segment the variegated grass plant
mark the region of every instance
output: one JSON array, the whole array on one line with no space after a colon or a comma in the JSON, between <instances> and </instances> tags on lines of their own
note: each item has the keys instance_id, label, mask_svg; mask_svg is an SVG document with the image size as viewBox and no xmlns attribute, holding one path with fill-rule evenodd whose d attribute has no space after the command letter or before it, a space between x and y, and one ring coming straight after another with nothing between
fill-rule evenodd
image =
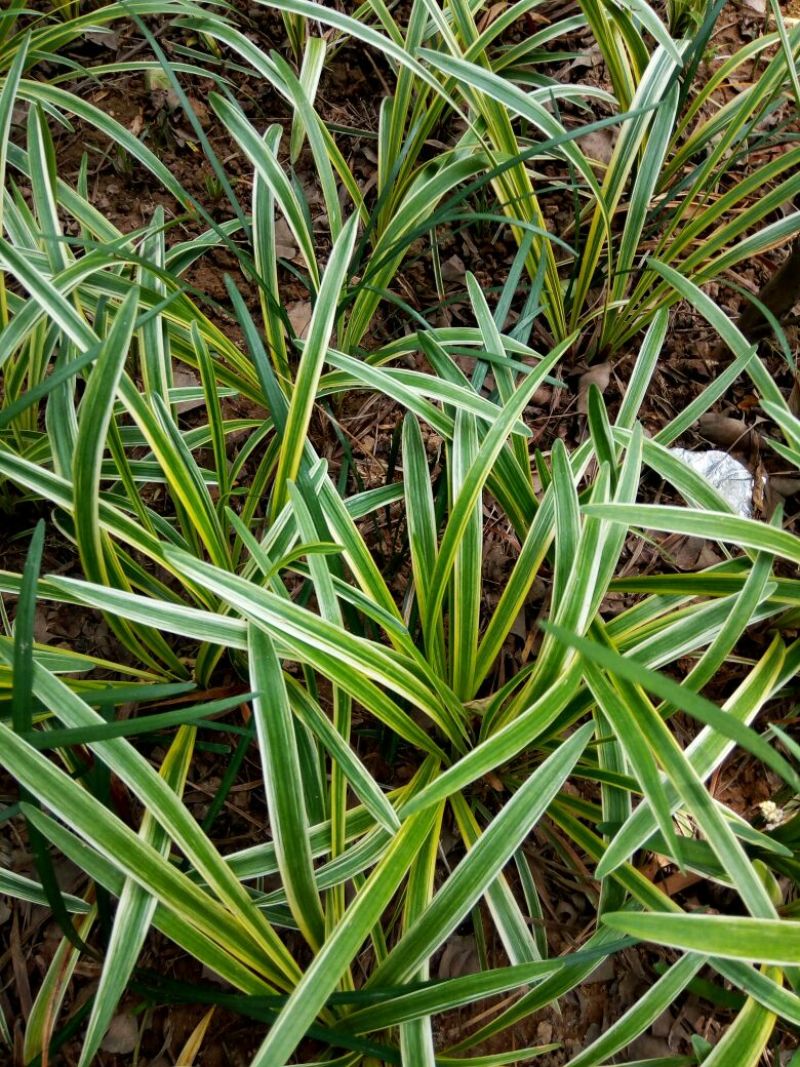
<instances>
[{"instance_id":1,"label":"variegated grass plant","mask_svg":"<svg viewBox=\"0 0 800 1067\"><path fill-rule=\"evenodd\" d=\"M796 69L800 28L788 29L774 5L775 29L756 38L700 76L722 4L709 5L696 32L684 25L687 38L674 38L647 4L581 3L581 13L556 22L515 46L503 45L504 34L538 6L538 0L523 0L484 19L462 0L415 0L404 23L380 3L355 18L309 0L259 0L283 14L323 25L331 41L345 36L380 53L396 74L394 93L381 101L378 135L377 209L370 216L370 287L360 294L344 339L347 352L363 337L370 315L397 269L404 232L426 222L429 230L448 217L444 207L464 201L454 194L455 182L491 183L498 206L497 219L505 218L520 245L525 242L527 272L532 282L541 275L544 316L554 345L577 330L579 347L591 357L619 354L677 294L645 265L651 254L698 285L718 278L744 260L787 242L800 226L797 210L781 211L799 192L798 153L789 127L799 99ZM224 42L274 84L295 109L294 154L309 120L326 43L307 32L300 79L290 78L280 57L267 55L211 13L189 23ZM537 72L548 45L586 25L602 54L612 92L554 81ZM334 174L366 221L364 204L331 133L322 129L314 153L320 175L328 174L326 205L333 229L342 215L333 200ZM562 115L566 106L596 112L617 131L607 164L592 158ZM554 183L575 207L573 225L560 235L569 247L548 239L543 206ZM434 163L424 162L423 147L433 135L441 142L458 117L463 125ZM219 112L237 137L241 120L227 106Z\"/></svg>"},{"instance_id":2,"label":"variegated grass plant","mask_svg":"<svg viewBox=\"0 0 800 1067\"><path fill-rule=\"evenodd\" d=\"M559 440L546 454L532 450L525 413L538 386L557 383L560 363L586 327L582 311L571 321L554 248L532 207L508 282L491 304L470 275L471 327L420 329L365 356L358 348L416 226L430 226L438 205L462 184L491 174L505 206L531 182L512 129L512 87L468 50L471 12L414 5L412 48L377 4L385 36L357 22L336 25L387 51L409 75L402 100L384 104L380 200L367 206L312 101L325 46L310 43L299 78L281 58L253 55L227 23L205 16L195 24L270 77L295 110L294 152L306 138L318 169L332 239L324 268L300 196L278 163L279 130L261 134L222 93L212 104L255 167L252 213L168 249L161 217L139 233L121 235L54 171L45 115L32 106L25 150L3 141L3 158L31 183L32 201L7 191L0 262L11 278L0 353L5 385L0 467L9 489L46 504L53 529L75 546L81 578L40 574L41 533L35 534L24 575L0 572L0 590L18 599L13 630L0 639L0 762L21 788L21 804L40 880L2 871L3 892L51 905L65 933L25 1028L26 1060L49 1048L80 953L95 951L96 902L115 901L97 990L86 1011L81 1066L91 1064L152 929L227 982L190 995L242 1011L265 1027L255 1066L300 1062L499 1065L530 1061L545 1048L517 1048L516 1026L557 1001L638 938L654 944L665 973L611 1027L568 1061L575 1067L601 1066L620 1053L705 973L704 991L739 992L741 1008L719 1044L671 1063L757 1064L781 1025L800 1024L796 979L800 937L783 876L797 877L795 823L775 830L754 826L715 796L706 783L736 747L762 762L793 797L800 786L792 741L775 729L761 733L759 715L787 694L797 674L796 583L773 572L774 557L799 561L794 534L730 515L722 498L666 448L745 373L796 453L796 423L756 352L665 251L646 268L659 287L623 401L612 422L596 389L589 396L586 440L570 454ZM357 388L385 394L402 412L398 479L352 494L317 455L310 430L320 401ZM262 838L243 851L223 853L180 796L205 732L222 726L237 741L223 795L246 753L261 760L268 815ZM667 304L689 298L733 350L734 363L652 440L636 421L667 331ZM198 255L252 226L242 265L258 283L263 321L256 325L233 284L229 296L247 347L239 348L188 293L181 277ZM81 674L97 663L33 644L35 599L105 612L128 663L113 686ZM745 553L701 574L614 581L631 527L676 530L742 546ZM314 309L304 342L293 338L282 313L274 230L276 204L290 225L304 262ZM476 75L466 135L438 160L424 164L416 125L465 87L431 73L449 64ZM590 921L569 951L556 953L549 934L547 848L569 860ZM726 890L726 918L688 913L646 874L651 853ZM527 328L506 332L508 313L525 267L533 273L527 319L543 304L554 345L537 351ZM475 937L480 973L436 979L440 948L468 920ZM496 603L488 600L483 551L488 517L512 546L508 577ZM624 106L623 132L648 117L635 93L672 68L676 46L662 39ZM636 503L643 465L665 479L691 508L654 508ZM375 538L387 522L407 549L401 583L382 575ZM46 856L51 844L87 875L79 895L61 895ZM143 806L139 829L130 828L104 799L111 775ZM401 781L380 781L365 755L378 742L407 770ZM538 103L535 124L569 160L575 139ZM739 667L734 687L721 706L701 694L732 656ZM241 677L237 693L219 702L205 696L223 660ZM506 672L508 645L520 623L533 634L529 661ZM741 654L740 639L753 624L773 627L771 643L754 659ZM262 408L257 417L231 418L225 403L231 392ZM443 1049L436 1021L458 1011L460 1036ZM198 684L194 705L154 711L153 701L184 694ZM175 387L174 359L196 370L197 387ZM177 404L200 396L204 412L187 427ZM617 615L606 611L611 590L639 594ZM407 353L425 355L428 374L399 365ZM157 767L151 738L175 730ZM63 241L65 216L79 225L83 243ZM293 13L345 17L291 0ZM141 706L132 720L114 713L121 701ZM503 1035L506 1051L470 1055ZM594 173L579 154L573 161L590 188ZM8 75L0 114L18 91ZM617 209L604 179L599 202ZM153 995L189 995L160 985Z\"/></svg>"},{"instance_id":3,"label":"variegated grass plant","mask_svg":"<svg viewBox=\"0 0 800 1067\"><path fill-rule=\"evenodd\" d=\"M225 1002L269 1025L253 1064L286 1064L309 1036L329 1049L336 1062L458 1063L477 1044L512 1028L580 983L604 959L631 944L616 931L684 947L650 992L572 1064L601 1064L645 1030L707 964L747 998L711 1061L727 1064L731 1048L755 1065L779 1017L800 1020L795 993L784 987L782 967L796 962L775 874L795 864L792 847L748 824L703 785L736 744L760 758L796 792L799 776L771 742L749 724L796 676L797 649L779 636L786 594L771 576L771 559L789 536L761 526L751 568L722 567L728 584L648 596L606 622L601 611L630 523L647 522L651 511L635 504L643 461L701 511L681 513L687 533L723 502L664 447L724 389L733 372L652 441L644 439L635 419L667 327L662 311L647 334L622 408L612 426L596 390L591 395L588 439L571 457L559 443L531 467L523 418L530 397L570 343L541 358L504 338L477 285L471 286L476 329L427 339L434 404L413 393L414 376L375 366L373 386L409 403L402 440L402 482L343 499L308 440L305 396L273 392L274 473L263 524L245 526L223 491L225 474L199 467L191 452L226 435L225 421L210 394L205 429L181 431L157 387L133 387L124 368L136 349L140 291L131 286L112 317L83 323L78 349L96 353L77 419L71 466L58 475L3 448L0 463L7 476L56 505L59 527L76 541L86 579L4 573L4 591L104 610L127 645L150 663L162 656L161 677L208 676L221 655L229 654L251 692L252 728L246 739L263 762L270 835L242 852L222 856L179 798L205 707L188 710L159 774L118 722L109 723L92 705L92 692L64 679L45 649L32 651L21 628L0 653L12 671L12 722L1 723L3 763L24 789L22 810L36 834L68 856L118 903L85 1038L83 1062L90 1063L152 925L225 979L238 992ZM534 831L596 866L585 891L596 920L572 952L552 958L540 893L542 868L531 848ZM716 925L689 916L641 871L642 847L726 887L750 918L728 917L730 935L721 947ZM411 559L405 593L398 595L379 572L363 518L401 503ZM539 576L546 583L549 622L532 662L506 680L498 675L498 657ZM779 632L721 708L699 695L751 624L771 618ZM481 561L486 507L500 511L519 547L500 601L486 614ZM39 993L25 1047L39 1052L95 917L89 910ZM73 771L77 740L142 802L146 814L137 835ZM433 981L430 968L446 939L469 917L482 948L480 974ZM370 773L361 755L373 723L414 769L409 783L390 791ZM323 274L315 317L329 308L352 249L354 226L348 222ZM474 1004L480 1010L450 1050L434 1049L434 1016ZM750 966L755 937L781 924L783 955L760 972ZM156 514L125 486L167 485L171 507ZM738 364L763 389L765 372L751 349L725 327L739 351ZM700 724L690 748L681 749L669 724L682 711ZM443 440L442 476L431 484L425 425ZM466 378L442 341L475 348L476 376ZM460 839L463 858L443 868L439 848L445 828ZM680 684L658 671L688 657L697 663ZM481 1062L513 1063L544 1050L512 1048ZM488 1022L481 1007L488 996L517 992ZM504 404L496 407L480 393L490 367ZM738 520L714 513L714 537L729 537ZM77 335L77 320L51 287L49 298ZM303 354L346 360L314 344L314 324ZM179 635L185 654L178 661L164 635ZM9 892L47 893L9 878ZM125 453L149 447L142 469ZM259 880L276 877L279 888L263 893ZM198 362L206 360L197 326Z\"/></svg>"},{"instance_id":4,"label":"variegated grass plant","mask_svg":"<svg viewBox=\"0 0 800 1067\"><path fill-rule=\"evenodd\" d=\"M95 80L114 75L162 68L157 60L118 61L82 68L64 55L70 46L123 20L133 21L147 33L142 18L154 15L169 18L199 10L199 0L132 0L106 4L80 14L77 4L63 5L49 13L34 12L15 0L0 17L0 238L25 242L29 251L37 250L45 256L48 271L59 272L75 261L59 213L65 211L80 223L79 243L93 242L106 248L106 259L122 236L86 201L86 160L82 171L79 194L66 188L60 179L45 115L65 127L75 120L86 124L120 151L147 168L155 181L173 195L183 210L203 216L205 212L150 149L108 113L64 86L84 78ZM6 417L23 395L36 395L56 356L64 363L73 359L68 340L60 353L55 350L55 333L31 330L24 335L25 349L16 348L16 358L5 366L11 344L0 361L3 371L3 426L13 426L18 447L23 447L20 434L34 441L39 427L37 406L28 404L26 415ZM0 272L0 331L5 331L15 313L17 293L8 291L6 262ZM176 60L172 70L188 75L211 77L223 84L205 56L205 66ZM19 150L14 124L26 121L30 158ZM15 178L31 182L32 206L18 194ZM187 58L197 58L201 53L184 48ZM63 397L70 391L67 385L55 393Z\"/></svg>"}]
</instances>

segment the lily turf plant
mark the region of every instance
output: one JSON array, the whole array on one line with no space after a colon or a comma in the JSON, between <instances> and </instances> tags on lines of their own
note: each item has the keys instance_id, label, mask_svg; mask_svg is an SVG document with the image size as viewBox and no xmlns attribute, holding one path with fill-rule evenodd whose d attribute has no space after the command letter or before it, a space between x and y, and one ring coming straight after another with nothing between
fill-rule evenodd
<instances>
[{"instance_id":1,"label":"lily turf plant","mask_svg":"<svg viewBox=\"0 0 800 1067\"><path fill-rule=\"evenodd\" d=\"M19 42L0 89L0 161L11 178L3 198L0 465L7 508L24 501L43 511L50 536L74 550L75 574L43 573L44 525L36 528L23 572L0 571L0 590L15 602L0 639L0 763L19 786L19 803L4 815L22 820L39 876L0 871L3 893L50 907L64 934L25 1023L23 1057L28 1064L79 1032L81 1067L93 1063L125 992L232 1008L264 1027L252 1064L515 1064L556 1050L550 1042L519 1047L519 1029L641 941L662 973L602 1035L562 1058L573 1067L607 1064L692 988L737 1008L715 1047L700 1042L668 1063L757 1064L783 1029L799 1025L800 926L796 920L798 747L788 732L762 722L796 687L798 584L784 569L800 561L797 536L779 524L744 519L668 448L744 374L785 441L771 444L786 462L800 463L800 425L759 354L699 285L796 231L796 213L768 221L796 188L793 147L734 183L732 167L768 117L791 105L795 42L783 25L730 59L707 82L688 80L716 14L694 40L674 39L648 6L591 4L523 48L508 48L501 34L535 6L526 0L478 27L476 7L414 0L405 26L378 2L350 17L303 0L278 0L298 64L256 48L231 16L181 0L180 21L272 83L290 107L289 166L309 149L328 219L321 242L298 184L287 176L281 128L258 129L222 82L211 106L254 170L250 203L232 197L232 219L176 243L161 211L141 230L123 235L92 205L83 170L75 187L58 175L49 117L54 107L86 118L62 89L25 87L32 39ZM491 299L468 273L469 326L434 326L417 315L403 335L367 349L369 329L411 244L490 188L519 242L508 276ZM384 54L397 73L395 94L381 102L376 196L365 196L314 100L322 68L345 34ZM713 382L650 439L638 420L679 298L715 329L734 358ZM622 401L612 418L597 388L588 390L585 439L571 451L557 438L544 452L531 444L532 399L543 383L560 389L573 352L615 353L635 354ZM318 416L336 433L335 405L358 390L386 399L398 414L395 477L359 489L320 455ZM705 537L724 546L725 561L694 574L614 577L643 529ZM762 763L788 816L781 825L748 822L708 786L734 750ZM34 641L37 603L103 612L119 649L119 663ZM245 758L259 761L267 806L262 835L239 851L219 847L216 820ZM606 59L610 89L552 84L539 69L549 44L585 25ZM214 247L233 249L260 316L229 278L226 323L185 282L190 267ZM149 938L161 935L223 981L194 988L147 978L136 967ZM285 315L275 213L293 232L313 310L303 339ZM721 890L725 915L688 911L647 873L649 854ZM558 102L608 109L598 128L617 130L616 148L600 177L577 139L598 123L564 124ZM221 739L230 765L203 819L181 798L197 760ZM551 237L535 190L543 167L576 193L572 230ZM557 867L590 918L568 945L553 938L551 877ZM760 51L770 55L761 81L706 119L706 103ZM439 978L441 949L461 930L473 937L478 972ZM60 1025L70 978L85 955L101 963L96 991ZM502 587L495 592L485 557L490 523L508 544ZM666 481L680 507L639 503L644 469ZM53 848L84 873L78 893L62 893L54 873ZM158 160L136 143L130 147L183 206L191 202ZM433 160L427 143L450 115L465 123ZM724 701L703 694L731 660L738 670ZM139 803L135 826L114 807L111 782ZM24 139L10 137L15 100L30 102ZM196 386L175 385L176 363L195 372ZM199 417L182 420L181 402L202 399ZM232 416L229 399L245 398L254 414ZM335 30L326 40L308 32L309 18ZM388 529L398 570L382 567ZM771 634L760 646L742 643L757 628ZM509 315L523 288L523 314Z\"/></svg>"}]
</instances>

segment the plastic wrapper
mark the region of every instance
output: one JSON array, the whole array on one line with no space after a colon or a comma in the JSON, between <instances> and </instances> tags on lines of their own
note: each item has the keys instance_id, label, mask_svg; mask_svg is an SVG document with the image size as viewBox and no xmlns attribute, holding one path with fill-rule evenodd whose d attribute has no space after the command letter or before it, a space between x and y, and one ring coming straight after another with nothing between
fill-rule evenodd
<instances>
[{"instance_id":1,"label":"plastic wrapper","mask_svg":"<svg viewBox=\"0 0 800 1067\"><path fill-rule=\"evenodd\" d=\"M752 473L746 466L725 452L717 450L693 451L676 447L668 450L674 455L706 479L729 504L734 513L742 517L751 518L753 511L753 495L754 481Z\"/></svg>"}]
</instances>

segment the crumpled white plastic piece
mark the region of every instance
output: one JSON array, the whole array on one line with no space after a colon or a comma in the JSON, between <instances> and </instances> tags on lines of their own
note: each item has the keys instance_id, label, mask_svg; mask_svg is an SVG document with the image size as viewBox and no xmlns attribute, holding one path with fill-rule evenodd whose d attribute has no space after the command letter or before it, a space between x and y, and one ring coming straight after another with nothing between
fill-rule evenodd
<instances>
[{"instance_id":1,"label":"crumpled white plastic piece","mask_svg":"<svg viewBox=\"0 0 800 1067\"><path fill-rule=\"evenodd\" d=\"M729 504L735 514L747 518L752 518L754 480L749 468L725 452L719 450L693 451L678 447L668 449L671 453L706 479Z\"/></svg>"}]
</instances>

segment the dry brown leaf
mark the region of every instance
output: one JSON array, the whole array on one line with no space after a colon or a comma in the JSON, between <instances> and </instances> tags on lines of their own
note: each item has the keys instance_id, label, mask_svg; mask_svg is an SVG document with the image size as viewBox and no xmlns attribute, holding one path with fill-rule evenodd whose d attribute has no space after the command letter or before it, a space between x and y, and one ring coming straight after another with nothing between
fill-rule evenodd
<instances>
[{"instance_id":1,"label":"dry brown leaf","mask_svg":"<svg viewBox=\"0 0 800 1067\"><path fill-rule=\"evenodd\" d=\"M32 1010L33 1002L30 986L27 958L23 950L19 924L19 911L15 909L12 915L12 922L9 949L11 956L15 996L19 1003L23 1020L27 1021Z\"/></svg>"},{"instance_id":2,"label":"dry brown leaf","mask_svg":"<svg viewBox=\"0 0 800 1067\"><path fill-rule=\"evenodd\" d=\"M176 387L183 388L199 388L201 384L198 375L184 364L173 362L173 382ZM181 414L204 406L205 399L201 396L194 399L185 400L176 404L176 410Z\"/></svg>"},{"instance_id":3,"label":"dry brown leaf","mask_svg":"<svg viewBox=\"0 0 800 1067\"><path fill-rule=\"evenodd\" d=\"M681 361L681 367L684 372L690 375L706 375L708 370L706 358L688 358Z\"/></svg>"},{"instance_id":4,"label":"dry brown leaf","mask_svg":"<svg viewBox=\"0 0 800 1067\"><path fill-rule=\"evenodd\" d=\"M597 130L578 138L578 143L583 153L590 160L605 165L609 163L613 154L616 137L614 131L608 128Z\"/></svg>"},{"instance_id":5,"label":"dry brown leaf","mask_svg":"<svg viewBox=\"0 0 800 1067\"><path fill-rule=\"evenodd\" d=\"M203 101L193 95L188 95L187 99L190 106L195 115L203 127L208 126L211 120L211 116L208 108Z\"/></svg>"},{"instance_id":6,"label":"dry brown leaf","mask_svg":"<svg viewBox=\"0 0 800 1067\"><path fill-rule=\"evenodd\" d=\"M121 1013L114 1016L104 1037L101 1046L102 1050L109 1053L126 1054L131 1053L136 1047L138 1039L138 1025L133 1016L127 1013Z\"/></svg>"},{"instance_id":7,"label":"dry brown leaf","mask_svg":"<svg viewBox=\"0 0 800 1067\"><path fill-rule=\"evenodd\" d=\"M603 55L598 45L593 45L588 49L581 49L580 53L569 65L569 69L588 68L599 67L603 62Z\"/></svg>"},{"instance_id":8,"label":"dry brown leaf","mask_svg":"<svg viewBox=\"0 0 800 1067\"><path fill-rule=\"evenodd\" d=\"M15 126L20 126L26 123L30 107L28 101L20 101L14 104L11 113L11 123Z\"/></svg>"},{"instance_id":9,"label":"dry brown leaf","mask_svg":"<svg viewBox=\"0 0 800 1067\"><path fill-rule=\"evenodd\" d=\"M299 250L297 246L292 232L285 219L279 218L275 224L275 253L280 258L292 260L298 255Z\"/></svg>"},{"instance_id":10,"label":"dry brown leaf","mask_svg":"<svg viewBox=\"0 0 800 1067\"><path fill-rule=\"evenodd\" d=\"M691 536L681 538L675 546L669 548L669 555L677 569L683 572L693 572L721 562L722 558L708 542L702 538Z\"/></svg>"},{"instance_id":11,"label":"dry brown leaf","mask_svg":"<svg viewBox=\"0 0 800 1067\"><path fill-rule=\"evenodd\" d=\"M464 263L460 256L454 254L442 263L441 269L442 277L445 282L459 282L463 280L466 272L466 268Z\"/></svg>"},{"instance_id":12,"label":"dry brown leaf","mask_svg":"<svg viewBox=\"0 0 800 1067\"><path fill-rule=\"evenodd\" d=\"M584 980L585 984L589 985L610 982L614 980L616 976L616 967L613 958L609 957L601 961L595 969Z\"/></svg>"},{"instance_id":13,"label":"dry brown leaf","mask_svg":"<svg viewBox=\"0 0 800 1067\"><path fill-rule=\"evenodd\" d=\"M768 481L769 487L785 498L792 496L800 492L800 476L776 476L770 475Z\"/></svg>"},{"instance_id":14,"label":"dry brown leaf","mask_svg":"<svg viewBox=\"0 0 800 1067\"><path fill-rule=\"evenodd\" d=\"M517 613L511 627L510 632L522 641L526 641L529 633L529 628L527 624L526 613L526 609L524 604Z\"/></svg>"},{"instance_id":15,"label":"dry brown leaf","mask_svg":"<svg viewBox=\"0 0 800 1067\"><path fill-rule=\"evenodd\" d=\"M759 300L780 322L800 299L800 238L795 238L789 254L771 274L767 281L758 292ZM737 323L738 328L750 341L769 332L766 320L755 303L748 301L741 314Z\"/></svg>"},{"instance_id":16,"label":"dry brown leaf","mask_svg":"<svg viewBox=\"0 0 800 1067\"><path fill-rule=\"evenodd\" d=\"M638 1058L667 1058L672 1054L672 1050L665 1039L656 1037L650 1034L642 1034L628 1048L629 1054L633 1054Z\"/></svg>"},{"instance_id":17,"label":"dry brown leaf","mask_svg":"<svg viewBox=\"0 0 800 1067\"><path fill-rule=\"evenodd\" d=\"M309 301L297 301L286 305L286 311L290 322L297 336L301 339L305 338L311 319L312 313L312 309Z\"/></svg>"},{"instance_id":18,"label":"dry brown leaf","mask_svg":"<svg viewBox=\"0 0 800 1067\"><path fill-rule=\"evenodd\" d=\"M112 52L119 53L121 37L119 32L107 29L95 30L92 34L92 42L101 46Z\"/></svg>"},{"instance_id":19,"label":"dry brown leaf","mask_svg":"<svg viewBox=\"0 0 800 1067\"><path fill-rule=\"evenodd\" d=\"M481 19L478 27L481 32L502 13L507 9L507 5L504 3L495 3Z\"/></svg>"},{"instance_id":20,"label":"dry brown leaf","mask_svg":"<svg viewBox=\"0 0 800 1067\"><path fill-rule=\"evenodd\" d=\"M501 778L491 770L484 775L484 779L491 789L499 793L505 792L505 788Z\"/></svg>"},{"instance_id":21,"label":"dry brown leaf","mask_svg":"<svg viewBox=\"0 0 800 1067\"><path fill-rule=\"evenodd\" d=\"M591 385L596 385L600 392L604 393L610 382L611 370L611 363L607 362L602 364L597 364L581 375L578 385L578 391L577 410L579 414L586 414L588 409L588 392Z\"/></svg>"},{"instance_id":22,"label":"dry brown leaf","mask_svg":"<svg viewBox=\"0 0 800 1067\"><path fill-rule=\"evenodd\" d=\"M219 974L211 969L208 965L204 964L201 973L203 980L210 982L216 985L225 986L227 983L226 979L222 978ZM249 719L249 711L248 709L247 719ZM217 779L217 784L219 784L219 779Z\"/></svg>"},{"instance_id":23,"label":"dry brown leaf","mask_svg":"<svg viewBox=\"0 0 800 1067\"><path fill-rule=\"evenodd\" d=\"M759 443L760 436L742 420L712 412L708 412L698 418L699 433L709 441L725 448L744 450L749 450Z\"/></svg>"},{"instance_id":24,"label":"dry brown leaf","mask_svg":"<svg viewBox=\"0 0 800 1067\"><path fill-rule=\"evenodd\" d=\"M470 935L453 935L448 941L440 961L438 971L438 978L443 979L453 978L479 972L480 968L474 936Z\"/></svg>"}]
</instances>

